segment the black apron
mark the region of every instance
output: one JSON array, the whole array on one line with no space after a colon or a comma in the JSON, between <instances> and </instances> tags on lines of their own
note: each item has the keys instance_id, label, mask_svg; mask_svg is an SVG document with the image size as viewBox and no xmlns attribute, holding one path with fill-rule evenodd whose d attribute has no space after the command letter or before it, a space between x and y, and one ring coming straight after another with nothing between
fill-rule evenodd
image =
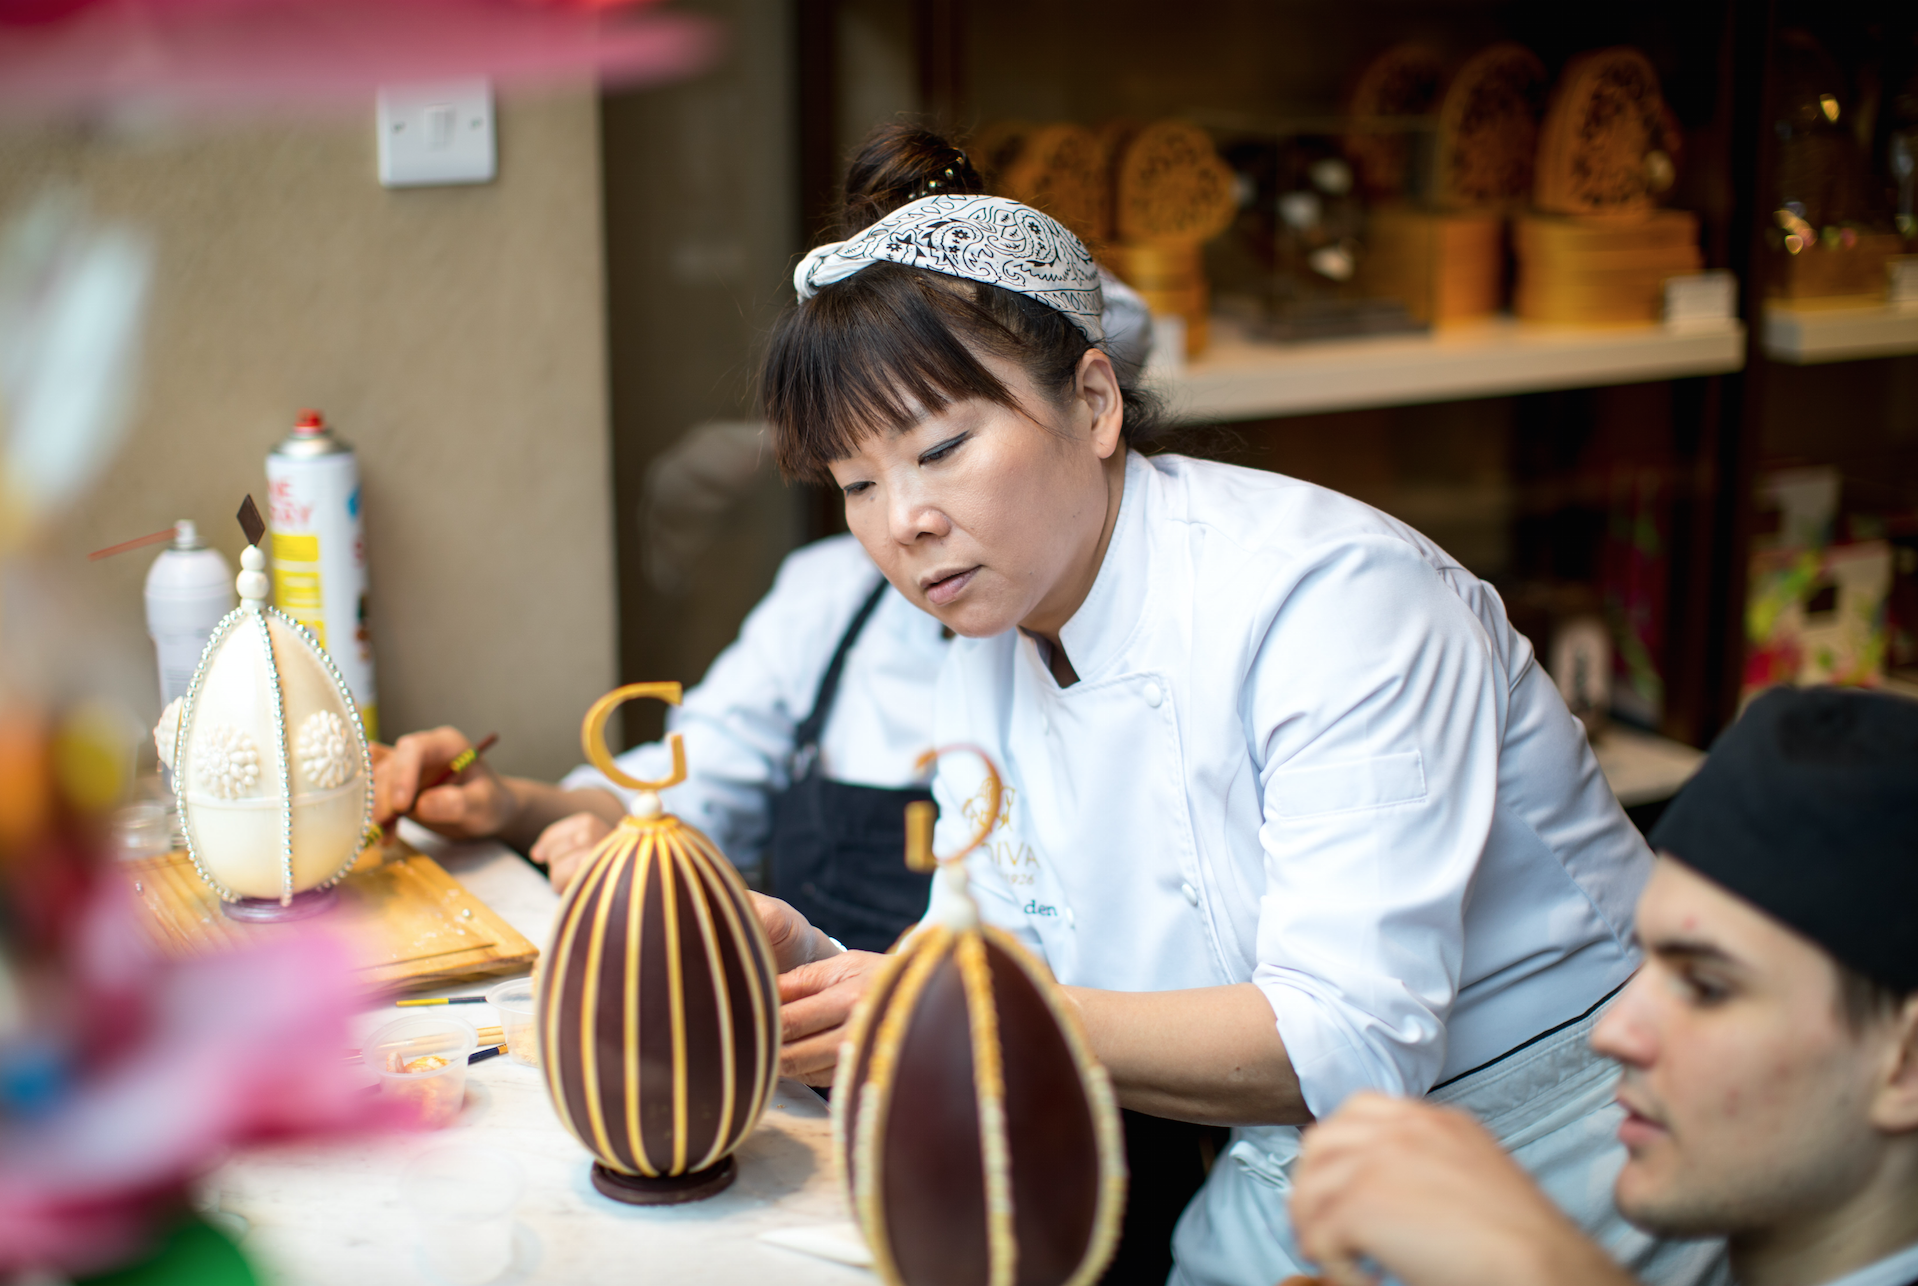
<instances>
[{"instance_id":1,"label":"black apron","mask_svg":"<svg viewBox=\"0 0 1918 1286\"><path fill-rule=\"evenodd\" d=\"M793 906L814 926L851 949L883 952L924 915L929 899L930 875L911 871L905 865L905 808L911 802L932 799L929 790L918 788L893 789L856 785L831 780L820 771L818 742L832 709L847 656L887 591L888 583L882 578L849 623L818 686L812 709L795 731L791 786L775 800L767 866L771 892Z\"/></svg>"}]
</instances>

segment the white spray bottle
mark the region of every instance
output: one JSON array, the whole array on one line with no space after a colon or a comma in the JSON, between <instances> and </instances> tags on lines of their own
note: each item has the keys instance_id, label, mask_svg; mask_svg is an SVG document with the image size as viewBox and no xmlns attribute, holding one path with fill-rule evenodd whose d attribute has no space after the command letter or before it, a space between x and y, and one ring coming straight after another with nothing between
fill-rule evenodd
<instances>
[{"instance_id":1,"label":"white spray bottle","mask_svg":"<svg viewBox=\"0 0 1918 1286\"><path fill-rule=\"evenodd\" d=\"M175 524L173 542L153 563L145 581L145 601L148 631L156 649L163 707L186 693L212 630L235 606L234 575L222 554L201 544L194 521L184 518Z\"/></svg>"}]
</instances>

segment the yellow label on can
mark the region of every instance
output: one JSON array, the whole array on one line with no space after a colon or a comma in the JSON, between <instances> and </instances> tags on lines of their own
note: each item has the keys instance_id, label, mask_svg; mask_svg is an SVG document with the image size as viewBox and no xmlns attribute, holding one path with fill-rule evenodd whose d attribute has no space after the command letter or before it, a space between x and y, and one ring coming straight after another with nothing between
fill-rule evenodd
<instances>
[{"instance_id":1,"label":"yellow label on can","mask_svg":"<svg viewBox=\"0 0 1918 1286\"><path fill-rule=\"evenodd\" d=\"M291 534L275 531L271 537L271 552L275 563L287 562L312 564L319 562L319 537L314 534Z\"/></svg>"},{"instance_id":2,"label":"yellow label on can","mask_svg":"<svg viewBox=\"0 0 1918 1286\"><path fill-rule=\"evenodd\" d=\"M322 580L319 568L319 537L315 534L295 534L274 531L271 537L274 595L278 607L313 633L322 648L326 648L326 628Z\"/></svg>"},{"instance_id":3,"label":"yellow label on can","mask_svg":"<svg viewBox=\"0 0 1918 1286\"><path fill-rule=\"evenodd\" d=\"M323 608L320 573L291 571L276 566L274 572L274 585L276 605L289 614L304 620L302 608L317 613Z\"/></svg>"}]
</instances>

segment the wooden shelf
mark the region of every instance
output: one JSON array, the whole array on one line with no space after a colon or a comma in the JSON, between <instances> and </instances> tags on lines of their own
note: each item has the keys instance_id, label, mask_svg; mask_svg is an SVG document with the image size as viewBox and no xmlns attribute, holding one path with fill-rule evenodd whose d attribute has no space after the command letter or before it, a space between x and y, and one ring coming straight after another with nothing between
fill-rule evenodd
<instances>
[{"instance_id":1,"label":"wooden shelf","mask_svg":"<svg viewBox=\"0 0 1918 1286\"><path fill-rule=\"evenodd\" d=\"M1918 304L1877 304L1855 307L1806 309L1768 303L1765 310L1762 343L1768 357L1794 364L1812 364L1914 354L1918 354Z\"/></svg>"},{"instance_id":2,"label":"wooden shelf","mask_svg":"<svg viewBox=\"0 0 1918 1286\"><path fill-rule=\"evenodd\" d=\"M1669 739L1613 723L1592 744L1601 768L1620 803L1628 807L1670 799L1694 775L1706 757L1703 751Z\"/></svg>"},{"instance_id":3,"label":"wooden shelf","mask_svg":"<svg viewBox=\"0 0 1918 1286\"><path fill-rule=\"evenodd\" d=\"M1216 318L1210 350L1180 373L1155 381L1175 419L1190 423L1229 421L1316 412L1443 401L1734 372L1744 366L1745 330L1736 320L1685 326L1574 328L1527 324L1504 318L1413 336L1385 336L1279 345L1249 341L1227 318Z\"/></svg>"}]
</instances>

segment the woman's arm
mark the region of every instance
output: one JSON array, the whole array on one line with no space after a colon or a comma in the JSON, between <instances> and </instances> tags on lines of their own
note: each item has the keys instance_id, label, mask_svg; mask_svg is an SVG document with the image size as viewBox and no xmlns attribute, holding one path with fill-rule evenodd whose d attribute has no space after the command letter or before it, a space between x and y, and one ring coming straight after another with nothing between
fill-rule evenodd
<instances>
[{"instance_id":1,"label":"woman's arm","mask_svg":"<svg viewBox=\"0 0 1918 1286\"><path fill-rule=\"evenodd\" d=\"M1125 993L1073 987L1063 989L1077 1008L1091 1049L1110 1075L1122 1106L1168 1118L1215 1124L1303 1124L1312 1121L1266 998L1250 983L1219 987L1154 993ZM778 956L782 1030L781 1073L813 1085L831 1084L848 1017L887 957L865 951L838 951L785 902L755 894L754 901Z\"/></svg>"},{"instance_id":2,"label":"woman's arm","mask_svg":"<svg viewBox=\"0 0 1918 1286\"><path fill-rule=\"evenodd\" d=\"M1110 1075L1121 1106L1156 1116L1207 1124L1232 1125L1303 1125L1313 1121L1268 1002L1256 985L1244 984L1174 991L1131 993L1072 987L1063 989L1077 1006L1091 1047Z\"/></svg>"}]
</instances>

